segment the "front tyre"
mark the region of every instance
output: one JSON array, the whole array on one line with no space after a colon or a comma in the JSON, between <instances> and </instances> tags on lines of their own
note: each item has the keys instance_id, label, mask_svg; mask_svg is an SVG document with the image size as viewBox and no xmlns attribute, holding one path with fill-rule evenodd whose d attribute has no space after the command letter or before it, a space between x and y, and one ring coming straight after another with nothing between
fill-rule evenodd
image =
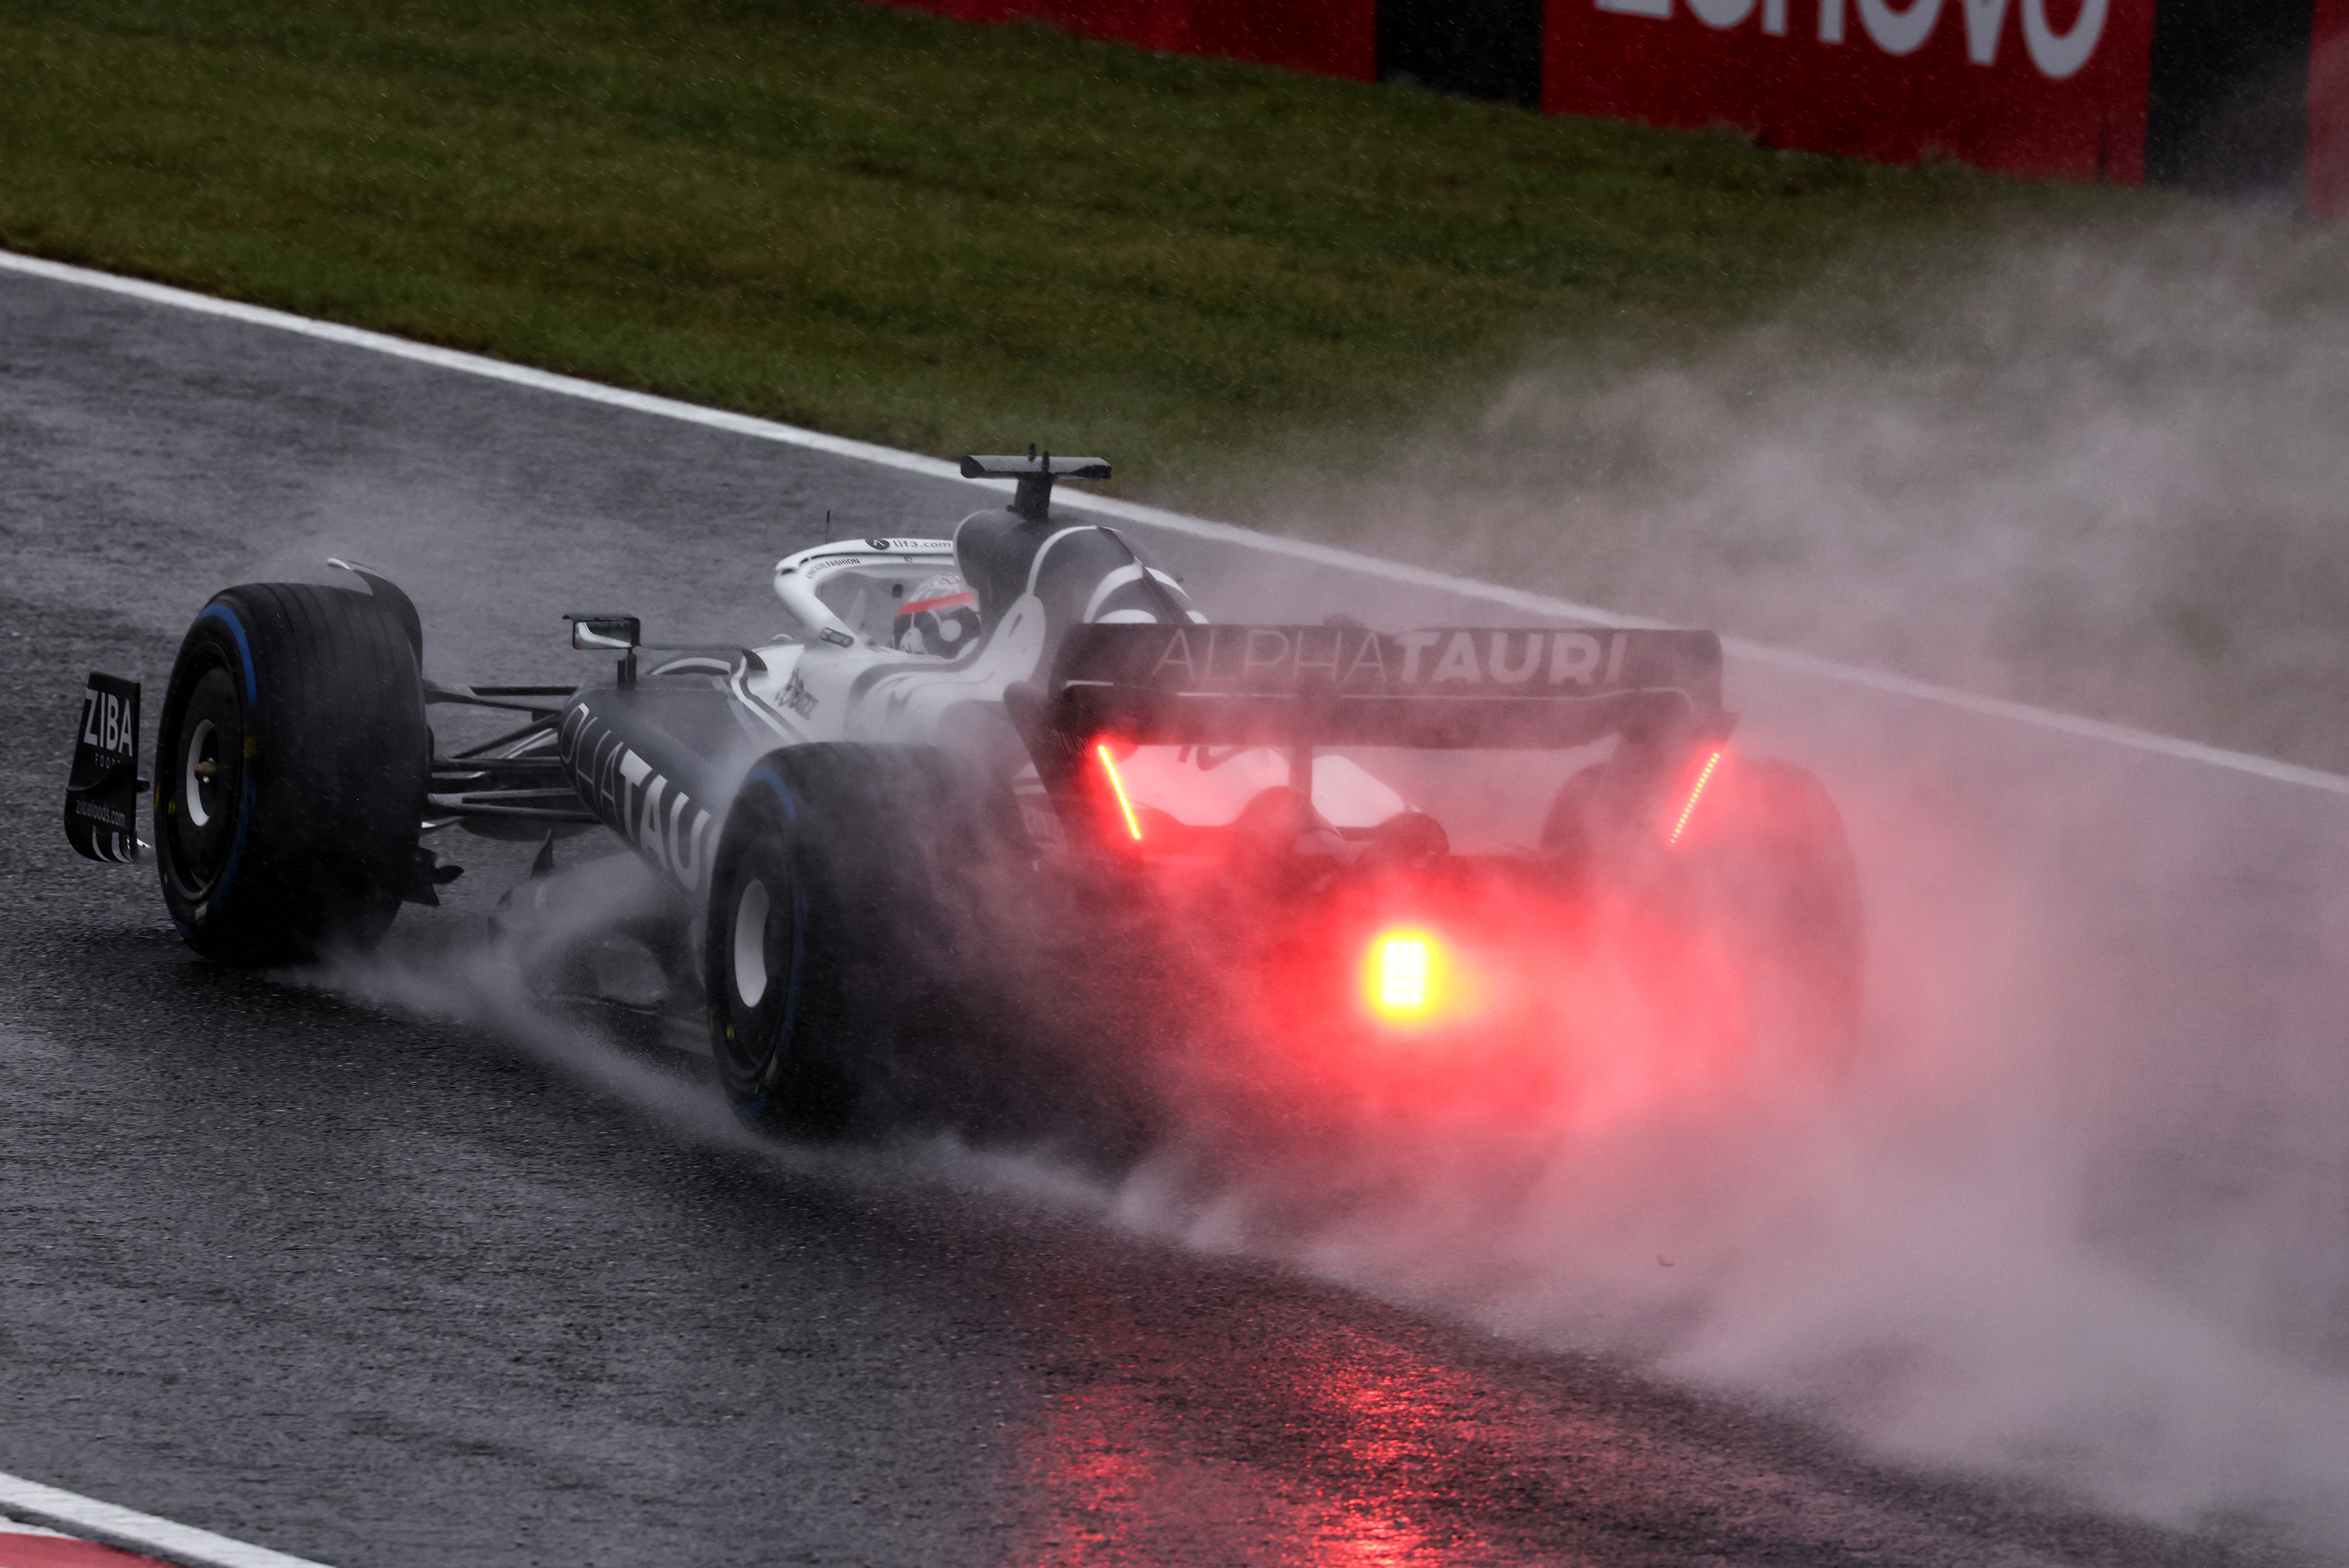
<instances>
[{"instance_id":1,"label":"front tyre","mask_svg":"<svg viewBox=\"0 0 2349 1568\"><path fill-rule=\"evenodd\" d=\"M413 869L429 772L430 742L414 650L397 618L368 595L306 584L255 584L216 594L186 633L166 691L158 732L154 836L163 899L190 947L216 961L254 968L372 946L388 929Z\"/></svg>"}]
</instances>

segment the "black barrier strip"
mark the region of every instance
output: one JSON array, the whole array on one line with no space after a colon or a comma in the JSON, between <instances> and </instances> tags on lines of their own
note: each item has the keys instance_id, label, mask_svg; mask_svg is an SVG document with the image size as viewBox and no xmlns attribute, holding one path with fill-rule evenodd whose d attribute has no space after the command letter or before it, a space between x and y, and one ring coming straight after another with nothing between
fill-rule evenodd
<instances>
[{"instance_id":1,"label":"black barrier strip","mask_svg":"<svg viewBox=\"0 0 2349 1568\"><path fill-rule=\"evenodd\" d=\"M2281 195L2303 203L2313 0L2158 0L2148 88L2147 145L2147 182L2211 195Z\"/></svg>"},{"instance_id":2,"label":"black barrier strip","mask_svg":"<svg viewBox=\"0 0 2349 1568\"><path fill-rule=\"evenodd\" d=\"M1541 93L1545 5L1542 0L1379 0L1376 17L1377 71L1380 80L1406 80L1436 92L1538 108Z\"/></svg>"}]
</instances>

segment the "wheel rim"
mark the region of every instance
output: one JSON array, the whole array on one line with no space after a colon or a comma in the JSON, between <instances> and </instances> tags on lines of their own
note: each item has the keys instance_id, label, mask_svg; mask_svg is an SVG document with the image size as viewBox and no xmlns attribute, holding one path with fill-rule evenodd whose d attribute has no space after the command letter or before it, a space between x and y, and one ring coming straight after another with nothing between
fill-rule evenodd
<instances>
[{"instance_id":1,"label":"wheel rim","mask_svg":"<svg viewBox=\"0 0 2349 1568\"><path fill-rule=\"evenodd\" d=\"M769 978L766 958L771 896L763 881L753 876L745 879L739 894L732 927L732 977L737 996L744 1009L758 1008L768 989Z\"/></svg>"},{"instance_id":2,"label":"wheel rim","mask_svg":"<svg viewBox=\"0 0 2349 1568\"><path fill-rule=\"evenodd\" d=\"M198 896L220 876L233 843L243 788L244 716L233 674L215 662L194 681L178 720L177 759L171 776L176 784L169 826L176 878L191 896Z\"/></svg>"},{"instance_id":3,"label":"wheel rim","mask_svg":"<svg viewBox=\"0 0 2349 1568\"><path fill-rule=\"evenodd\" d=\"M207 799L214 788L218 759L218 728L214 722L207 718L197 724L185 749L181 799L191 824L200 829L206 827L214 816L218 803Z\"/></svg>"}]
</instances>

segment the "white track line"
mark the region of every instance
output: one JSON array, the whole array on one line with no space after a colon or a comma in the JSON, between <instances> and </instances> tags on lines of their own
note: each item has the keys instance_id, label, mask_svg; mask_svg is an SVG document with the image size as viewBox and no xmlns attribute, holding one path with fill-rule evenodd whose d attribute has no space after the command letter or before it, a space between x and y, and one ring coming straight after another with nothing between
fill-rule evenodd
<instances>
[{"instance_id":1,"label":"white track line","mask_svg":"<svg viewBox=\"0 0 2349 1568\"><path fill-rule=\"evenodd\" d=\"M831 454L929 478L1008 492L1009 481L963 481L956 465L943 460L578 379L463 352L140 280L0 251L0 268L330 342L563 396ZM2349 795L2349 776L1936 685L1932 683L1733 639L1723 639L1724 649L1738 659L1806 675L2328 793ZM1541 617L1612 626L1659 627L1670 624L1123 501L1071 495L1068 505L1237 547L1451 593Z\"/></svg>"},{"instance_id":2,"label":"white track line","mask_svg":"<svg viewBox=\"0 0 2349 1568\"><path fill-rule=\"evenodd\" d=\"M101 1543L195 1568L324 1568L321 1564L0 1472L0 1510Z\"/></svg>"}]
</instances>

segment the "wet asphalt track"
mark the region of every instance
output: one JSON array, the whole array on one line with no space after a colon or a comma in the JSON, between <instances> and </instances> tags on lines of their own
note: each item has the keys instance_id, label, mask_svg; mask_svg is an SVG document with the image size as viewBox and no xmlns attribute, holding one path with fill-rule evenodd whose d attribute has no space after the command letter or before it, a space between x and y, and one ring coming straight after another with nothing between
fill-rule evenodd
<instances>
[{"instance_id":1,"label":"wet asphalt track","mask_svg":"<svg viewBox=\"0 0 2349 1568\"><path fill-rule=\"evenodd\" d=\"M355 554L405 581L423 608L436 676L571 678L559 612L613 605L730 637L772 628L765 565L838 514L841 534L948 524L974 503L969 490L42 281L0 275L0 629L13 677L0 691L0 1469L347 1568L422 1564L1102 1563L2220 1563L2257 1553L1870 1464L1792 1418L1682 1394L1604 1362L1532 1351L1257 1266L1168 1251L926 1175L913 1158L762 1151L487 1029L202 966L167 929L149 874L72 859L56 824L68 730L84 671L98 667L160 682L186 619L216 586L316 571L326 554ZM1878 742L1872 709L1785 696L1833 750ZM414 923L425 940L478 909L514 857L463 851L466 901ZM1211 606L1231 557L1179 541L1168 548ZM1309 590L1353 608L1392 592L1323 576Z\"/></svg>"}]
</instances>

